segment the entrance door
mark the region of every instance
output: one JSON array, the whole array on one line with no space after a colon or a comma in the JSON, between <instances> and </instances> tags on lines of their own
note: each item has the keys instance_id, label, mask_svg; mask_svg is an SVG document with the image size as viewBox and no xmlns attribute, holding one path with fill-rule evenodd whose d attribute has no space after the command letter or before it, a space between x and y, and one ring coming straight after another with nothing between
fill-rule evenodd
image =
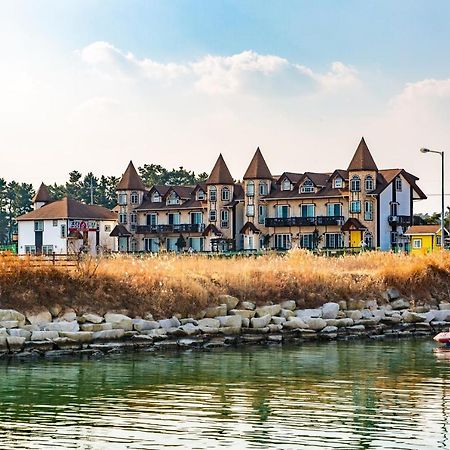
<instances>
[{"instance_id":1,"label":"entrance door","mask_svg":"<svg viewBox=\"0 0 450 450\"><path fill-rule=\"evenodd\" d=\"M361 245L362 237L362 233L361 231L353 230L354 231L350 231L350 247L360 247Z\"/></svg>"},{"instance_id":2,"label":"entrance door","mask_svg":"<svg viewBox=\"0 0 450 450\"><path fill-rule=\"evenodd\" d=\"M43 239L43 231L35 231L35 247L37 255L42 253Z\"/></svg>"},{"instance_id":3,"label":"entrance door","mask_svg":"<svg viewBox=\"0 0 450 450\"><path fill-rule=\"evenodd\" d=\"M119 252L128 252L128 237L119 237L118 240L118 247Z\"/></svg>"}]
</instances>

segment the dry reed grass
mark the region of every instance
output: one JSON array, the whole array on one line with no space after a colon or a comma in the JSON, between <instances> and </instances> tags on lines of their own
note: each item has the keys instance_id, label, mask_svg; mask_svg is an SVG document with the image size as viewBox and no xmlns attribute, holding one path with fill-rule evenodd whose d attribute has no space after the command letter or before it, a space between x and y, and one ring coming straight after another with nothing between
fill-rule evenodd
<instances>
[{"instance_id":1,"label":"dry reed grass","mask_svg":"<svg viewBox=\"0 0 450 450\"><path fill-rule=\"evenodd\" d=\"M222 258L203 255L181 256L170 254L138 257L122 255L97 260L87 259L74 271L56 267L33 267L28 258L0 258L0 307L9 307L24 310L40 305L48 307L57 304L72 307L79 311L88 310L99 313L109 310L126 310L131 314L141 315L150 311L157 317L168 316L176 312L187 315L216 302L217 296L224 293L236 296L242 300L250 300L260 304L294 298L301 305L307 307L319 305L326 301L346 299L382 299L382 293L388 287L395 287L417 304L427 301L450 301L450 252L413 256L389 253L373 252L334 258L317 256L305 251L295 250L284 256L272 254L259 257L244 257Z\"/></svg>"}]
</instances>

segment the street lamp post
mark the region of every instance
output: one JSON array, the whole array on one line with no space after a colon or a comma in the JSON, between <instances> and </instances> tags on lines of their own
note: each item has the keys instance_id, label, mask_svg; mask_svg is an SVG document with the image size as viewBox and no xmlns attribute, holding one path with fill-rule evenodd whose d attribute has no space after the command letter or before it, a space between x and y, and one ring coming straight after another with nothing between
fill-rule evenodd
<instances>
[{"instance_id":1,"label":"street lamp post","mask_svg":"<svg viewBox=\"0 0 450 450\"><path fill-rule=\"evenodd\" d=\"M445 203L445 199L444 188L445 184L444 171L444 151L439 151L431 150L426 148L422 148L419 150L423 153L435 153L441 155L441 212L441 246L443 250L445 245L444 225Z\"/></svg>"}]
</instances>

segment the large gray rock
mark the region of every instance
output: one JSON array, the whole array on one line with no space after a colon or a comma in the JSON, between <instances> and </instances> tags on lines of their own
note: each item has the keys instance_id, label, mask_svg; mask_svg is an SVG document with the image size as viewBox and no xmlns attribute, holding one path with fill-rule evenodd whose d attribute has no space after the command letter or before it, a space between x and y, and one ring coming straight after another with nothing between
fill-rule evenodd
<instances>
[{"instance_id":1,"label":"large gray rock","mask_svg":"<svg viewBox=\"0 0 450 450\"><path fill-rule=\"evenodd\" d=\"M0 336L5 336L5 338L8 334L8 330L5 328L0 328Z\"/></svg>"},{"instance_id":2,"label":"large gray rock","mask_svg":"<svg viewBox=\"0 0 450 450\"><path fill-rule=\"evenodd\" d=\"M242 302L241 302L240 306L242 309L253 310L256 308L256 304L252 302L248 301L244 301Z\"/></svg>"},{"instance_id":3,"label":"large gray rock","mask_svg":"<svg viewBox=\"0 0 450 450\"><path fill-rule=\"evenodd\" d=\"M287 310L294 311L296 308L296 302L293 300L287 300L282 302L281 301L280 305L282 309Z\"/></svg>"},{"instance_id":4,"label":"large gray rock","mask_svg":"<svg viewBox=\"0 0 450 450\"><path fill-rule=\"evenodd\" d=\"M207 318L213 318L219 316L225 316L227 313L227 305L225 304L221 304L223 305L209 307L205 309L205 313L204 317Z\"/></svg>"},{"instance_id":5,"label":"large gray rock","mask_svg":"<svg viewBox=\"0 0 450 450\"><path fill-rule=\"evenodd\" d=\"M251 319L251 327L254 328L264 328L268 326L271 321L272 317L270 314L267 314L267 315L260 317L255 317Z\"/></svg>"},{"instance_id":6,"label":"large gray rock","mask_svg":"<svg viewBox=\"0 0 450 450\"><path fill-rule=\"evenodd\" d=\"M443 302L439 304L439 309L442 310L446 310L446 311L450 310L450 303L446 302Z\"/></svg>"},{"instance_id":7,"label":"large gray rock","mask_svg":"<svg viewBox=\"0 0 450 450\"><path fill-rule=\"evenodd\" d=\"M121 329L126 331L130 331L133 330L133 326L132 319L126 315L114 313L108 313L104 315L105 321L112 324L112 328L115 329Z\"/></svg>"},{"instance_id":8,"label":"large gray rock","mask_svg":"<svg viewBox=\"0 0 450 450\"><path fill-rule=\"evenodd\" d=\"M307 325L301 318L297 317L292 317L283 324L283 329L305 329L309 327Z\"/></svg>"},{"instance_id":9,"label":"large gray rock","mask_svg":"<svg viewBox=\"0 0 450 450\"><path fill-rule=\"evenodd\" d=\"M182 325L181 324L179 320L175 317L170 318L172 319L165 319L159 320L159 324L161 328L168 329L173 328L177 328Z\"/></svg>"},{"instance_id":10,"label":"large gray rock","mask_svg":"<svg viewBox=\"0 0 450 450\"><path fill-rule=\"evenodd\" d=\"M220 322L218 319L210 318L206 318L198 320L198 325L199 327L218 328L220 327Z\"/></svg>"},{"instance_id":11,"label":"large gray rock","mask_svg":"<svg viewBox=\"0 0 450 450\"><path fill-rule=\"evenodd\" d=\"M11 320L7 321L0 321L0 327L3 328L10 329L19 327L19 322L16 320Z\"/></svg>"},{"instance_id":12,"label":"large gray rock","mask_svg":"<svg viewBox=\"0 0 450 450\"><path fill-rule=\"evenodd\" d=\"M220 304L225 304L227 307L227 311L229 311L236 308L236 307L239 303L239 299L230 295L219 295L218 300Z\"/></svg>"},{"instance_id":13,"label":"large gray rock","mask_svg":"<svg viewBox=\"0 0 450 450\"><path fill-rule=\"evenodd\" d=\"M400 293L398 289L394 288L388 288L386 291L386 295L389 301L390 300L394 300L400 297Z\"/></svg>"},{"instance_id":14,"label":"large gray rock","mask_svg":"<svg viewBox=\"0 0 450 450\"><path fill-rule=\"evenodd\" d=\"M84 331L91 332L95 332L107 330L112 330L112 324L110 323L85 323L80 325L81 330Z\"/></svg>"},{"instance_id":15,"label":"large gray rock","mask_svg":"<svg viewBox=\"0 0 450 450\"><path fill-rule=\"evenodd\" d=\"M316 309L310 309L296 310L295 312L296 316L302 318L302 319L311 318L318 318L322 317L322 309L318 308L314 308Z\"/></svg>"},{"instance_id":16,"label":"large gray rock","mask_svg":"<svg viewBox=\"0 0 450 450\"><path fill-rule=\"evenodd\" d=\"M410 302L402 298L399 298L391 302L391 305L394 310L399 310L408 309L410 306Z\"/></svg>"},{"instance_id":17,"label":"large gray rock","mask_svg":"<svg viewBox=\"0 0 450 450\"><path fill-rule=\"evenodd\" d=\"M160 326L159 322L155 321L140 319L133 319L132 322L133 322L133 326L136 331L140 331L160 328Z\"/></svg>"},{"instance_id":18,"label":"large gray rock","mask_svg":"<svg viewBox=\"0 0 450 450\"><path fill-rule=\"evenodd\" d=\"M335 326L329 326L329 325L325 327L321 330L321 333L326 333L324 334L331 333L336 333L338 330L339 329Z\"/></svg>"},{"instance_id":19,"label":"large gray rock","mask_svg":"<svg viewBox=\"0 0 450 450\"><path fill-rule=\"evenodd\" d=\"M17 311L10 309L0 309L0 321L16 321L20 323L21 324L25 324L25 316Z\"/></svg>"},{"instance_id":20,"label":"large gray rock","mask_svg":"<svg viewBox=\"0 0 450 450\"><path fill-rule=\"evenodd\" d=\"M53 341L57 348L63 350L77 350L81 348L81 343L73 340L67 337L59 337Z\"/></svg>"},{"instance_id":21,"label":"large gray rock","mask_svg":"<svg viewBox=\"0 0 450 450\"><path fill-rule=\"evenodd\" d=\"M287 320L288 319L284 317L272 316L271 321L274 324L280 325L284 324Z\"/></svg>"},{"instance_id":22,"label":"large gray rock","mask_svg":"<svg viewBox=\"0 0 450 450\"><path fill-rule=\"evenodd\" d=\"M82 315L82 319L86 322L97 324L102 323L104 319L103 317L96 314L90 313L86 313Z\"/></svg>"},{"instance_id":23,"label":"large gray rock","mask_svg":"<svg viewBox=\"0 0 450 450\"><path fill-rule=\"evenodd\" d=\"M40 341L51 340L55 339L59 337L59 335L57 331L33 331L31 337L31 341Z\"/></svg>"},{"instance_id":24,"label":"large gray rock","mask_svg":"<svg viewBox=\"0 0 450 450\"><path fill-rule=\"evenodd\" d=\"M102 341L117 340L123 338L125 334L125 330L121 329L113 329L111 330L107 330L96 332L94 332L92 336L93 340L104 340Z\"/></svg>"},{"instance_id":25,"label":"large gray rock","mask_svg":"<svg viewBox=\"0 0 450 450\"><path fill-rule=\"evenodd\" d=\"M354 322L351 318L342 318L340 319L324 319L326 322L327 326L332 326L340 328L343 327L351 326L355 323Z\"/></svg>"},{"instance_id":26,"label":"large gray rock","mask_svg":"<svg viewBox=\"0 0 450 450\"><path fill-rule=\"evenodd\" d=\"M269 314L271 316L275 316L279 314L281 310L281 306L278 304L274 305L269 305L263 306L256 308L256 316L258 317L262 317Z\"/></svg>"},{"instance_id":27,"label":"large gray rock","mask_svg":"<svg viewBox=\"0 0 450 450\"><path fill-rule=\"evenodd\" d=\"M242 310L233 309L229 311L230 316L231 315L239 315L243 318L251 319L252 318L255 316L255 311L242 309L244 310Z\"/></svg>"},{"instance_id":28,"label":"large gray rock","mask_svg":"<svg viewBox=\"0 0 450 450\"><path fill-rule=\"evenodd\" d=\"M52 322L52 316L48 309L44 308L36 311L27 312L26 314L26 318L30 323L30 324L39 326Z\"/></svg>"},{"instance_id":29,"label":"large gray rock","mask_svg":"<svg viewBox=\"0 0 450 450\"><path fill-rule=\"evenodd\" d=\"M326 303L322 306L322 318L325 319L336 319L337 316L340 308L338 303L330 302Z\"/></svg>"},{"instance_id":30,"label":"large gray rock","mask_svg":"<svg viewBox=\"0 0 450 450\"><path fill-rule=\"evenodd\" d=\"M61 337L69 338L70 340L82 343L87 343L92 342L94 333L92 332L82 331L78 331L80 332L63 332L59 333Z\"/></svg>"},{"instance_id":31,"label":"large gray rock","mask_svg":"<svg viewBox=\"0 0 450 450\"><path fill-rule=\"evenodd\" d=\"M43 331L47 331L68 332L75 332L79 331L79 326L78 322L74 321L70 322L62 321L61 322L57 322L49 323L43 326Z\"/></svg>"},{"instance_id":32,"label":"large gray rock","mask_svg":"<svg viewBox=\"0 0 450 450\"><path fill-rule=\"evenodd\" d=\"M294 311L287 309L281 309L280 313L279 314L280 317L287 319L290 317L295 317L295 315Z\"/></svg>"},{"instance_id":33,"label":"large gray rock","mask_svg":"<svg viewBox=\"0 0 450 450\"><path fill-rule=\"evenodd\" d=\"M66 308L63 312L63 314L56 320L60 321L64 321L71 322L76 320L77 319L77 315L75 311L71 308Z\"/></svg>"},{"instance_id":34,"label":"large gray rock","mask_svg":"<svg viewBox=\"0 0 450 450\"><path fill-rule=\"evenodd\" d=\"M187 336L190 336L198 334L201 332L200 328L191 323L188 323L184 325L178 328Z\"/></svg>"},{"instance_id":35,"label":"large gray rock","mask_svg":"<svg viewBox=\"0 0 450 450\"><path fill-rule=\"evenodd\" d=\"M362 312L362 319L372 319L374 316L373 311L372 311L368 309L364 309L360 312Z\"/></svg>"},{"instance_id":36,"label":"large gray rock","mask_svg":"<svg viewBox=\"0 0 450 450\"><path fill-rule=\"evenodd\" d=\"M308 327L309 328L316 331L321 330L327 326L327 324L325 320L321 318L314 318L310 317L312 318L307 318L304 320Z\"/></svg>"},{"instance_id":37,"label":"large gray rock","mask_svg":"<svg viewBox=\"0 0 450 450\"><path fill-rule=\"evenodd\" d=\"M350 310L361 310L365 308L365 301L360 299L355 299L351 298L347 300L347 309Z\"/></svg>"},{"instance_id":38,"label":"large gray rock","mask_svg":"<svg viewBox=\"0 0 450 450\"><path fill-rule=\"evenodd\" d=\"M25 337L15 336L7 336L6 341L7 339L7 344L10 352L17 352L21 351L25 343Z\"/></svg>"},{"instance_id":39,"label":"large gray rock","mask_svg":"<svg viewBox=\"0 0 450 450\"><path fill-rule=\"evenodd\" d=\"M234 315L236 316L219 316L215 318L220 321L220 327L226 327L241 328L242 326L242 317L238 315Z\"/></svg>"},{"instance_id":40,"label":"large gray rock","mask_svg":"<svg viewBox=\"0 0 450 450\"><path fill-rule=\"evenodd\" d=\"M425 322L426 318L426 316L425 315L421 315L417 313L409 311L405 311L402 318L405 323L414 323Z\"/></svg>"},{"instance_id":41,"label":"large gray rock","mask_svg":"<svg viewBox=\"0 0 450 450\"><path fill-rule=\"evenodd\" d=\"M362 319L363 315L361 310L347 310L347 312L346 313L348 318L350 318L355 321Z\"/></svg>"},{"instance_id":42,"label":"large gray rock","mask_svg":"<svg viewBox=\"0 0 450 450\"><path fill-rule=\"evenodd\" d=\"M248 318L242 317L242 327L245 328L249 328L250 326L250 319Z\"/></svg>"},{"instance_id":43,"label":"large gray rock","mask_svg":"<svg viewBox=\"0 0 450 450\"><path fill-rule=\"evenodd\" d=\"M21 337L25 338L26 341L30 341L32 332L24 329L18 328L16 329L11 329L9 330L9 334L10 336Z\"/></svg>"}]
</instances>

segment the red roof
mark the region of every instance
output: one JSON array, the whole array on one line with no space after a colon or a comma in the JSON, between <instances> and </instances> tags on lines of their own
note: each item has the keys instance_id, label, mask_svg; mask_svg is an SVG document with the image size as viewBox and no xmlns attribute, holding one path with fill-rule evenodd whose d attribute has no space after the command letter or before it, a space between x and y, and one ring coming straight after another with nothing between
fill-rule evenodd
<instances>
[{"instance_id":1,"label":"red roof","mask_svg":"<svg viewBox=\"0 0 450 450\"><path fill-rule=\"evenodd\" d=\"M213 168L209 177L206 182L206 184L234 184L233 178L223 158L222 154L220 154Z\"/></svg>"},{"instance_id":2,"label":"red roof","mask_svg":"<svg viewBox=\"0 0 450 450\"><path fill-rule=\"evenodd\" d=\"M261 152L259 147L258 147L244 175L243 179L271 179L273 178L271 173Z\"/></svg>"},{"instance_id":3,"label":"red roof","mask_svg":"<svg viewBox=\"0 0 450 450\"><path fill-rule=\"evenodd\" d=\"M136 190L145 191L146 188L136 170L131 160L128 166L116 188L116 190Z\"/></svg>"},{"instance_id":4,"label":"red roof","mask_svg":"<svg viewBox=\"0 0 450 450\"><path fill-rule=\"evenodd\" d=\"M372 171L377 171L378 169L376 164L371 154L363 137L362 137L348 168L349 171L367 170Z\"/></svg>"}]
</instances>

